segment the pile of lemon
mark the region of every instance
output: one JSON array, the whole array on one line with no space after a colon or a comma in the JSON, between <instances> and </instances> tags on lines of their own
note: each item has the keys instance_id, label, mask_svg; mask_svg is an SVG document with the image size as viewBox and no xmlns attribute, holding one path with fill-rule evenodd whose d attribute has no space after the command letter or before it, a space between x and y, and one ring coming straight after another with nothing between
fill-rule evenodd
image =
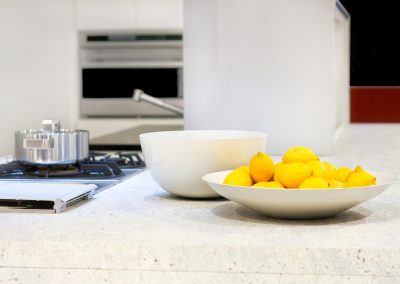
<instances>
[{"instance_id":1,"label":"pile of lemon","mask_svg":"<svg viewBox=\"0 0 400 284\"><path fill-rule=\"evenodd\" d=\"M301 189L330 188L342 188L367 186L376 184L376 178L365 170L359 165L353 170L347 167L341 167L337 168L327 162L322 162L316 154L310 149L306 147L298 146L289 149L282 157L282 162L274 163L269 155L259 152L252 158L248 166L241 166L228 174L224 181L224 184L243 186L249 186L267 188L297 188Z\"/></svg>"}]
</instances>

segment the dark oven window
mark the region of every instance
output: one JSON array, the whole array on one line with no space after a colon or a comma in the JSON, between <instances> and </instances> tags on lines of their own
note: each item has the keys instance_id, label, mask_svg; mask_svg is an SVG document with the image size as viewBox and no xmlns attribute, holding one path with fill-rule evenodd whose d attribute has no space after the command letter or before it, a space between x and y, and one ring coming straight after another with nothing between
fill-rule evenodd
<instances>
[{"instance_id":1,"label":"dark oven window","mask_svg":"<svg viewBox=\"0 0 400 284\"><path fill-rule=\"evenodd\" d=\"M128 69L117 69L105 68L103 69L93 68L82 69L83 98L132 98L134 88L140 89L151 96L163 98L170 97L177 97L178 93L179 69L175 68L145 69L130 68Z\"/></svg>"}]
</instances>

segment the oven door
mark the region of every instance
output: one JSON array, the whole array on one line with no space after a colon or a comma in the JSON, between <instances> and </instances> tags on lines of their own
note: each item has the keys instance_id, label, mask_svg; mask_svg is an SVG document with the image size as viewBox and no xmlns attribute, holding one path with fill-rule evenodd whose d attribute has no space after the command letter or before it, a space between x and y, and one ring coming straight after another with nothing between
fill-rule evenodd
<instances>
[{"instance_id":1,"label":"oven door","mask_svg":"<svg viewBox=\"0 0 400 284\"><path fill-rule=\"evenodd\" d=\"M80 82L81 86L80 111L82 117L126 117L143 116L160 117L167 116L176 117L177 114L142 101L138 102L132 99L134 89L141 89L146 93L172 104L183 107L182 88L182 58L183 54L182 43L182 35L174 31L151 34L138 32L134 33L108 33L104 32L92 33L80 32L80 47L79 51L81 78Z\"/></svg>"},{"instance_id":2,"label":"oven door","mask_svg":"<svg viewBox=\"0 0 400 284\"><path fill-rule=\"evenodd\" d=\"M150 95L161 99L169 103L179 106L183 106L182 93L182 67L163 66L145 67L141 66L139 67L102 67L82 68L82 87L81 110L81 115L91 117L119 117L142 116L162 117L165 116L176 116L176 114L149 104L145 102L137 102L132 99L134 89L140 89Z\"/></svg>"}]
</instances>

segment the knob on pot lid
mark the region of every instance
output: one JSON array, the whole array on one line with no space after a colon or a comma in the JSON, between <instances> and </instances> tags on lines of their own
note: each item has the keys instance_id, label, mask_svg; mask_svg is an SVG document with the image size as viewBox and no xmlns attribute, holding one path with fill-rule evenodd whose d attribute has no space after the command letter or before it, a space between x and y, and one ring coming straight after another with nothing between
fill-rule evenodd
<instances>
[{"instance_id":1,"label":"knob on pot lid","mask_svg":"<svg viewBox=\"0 0 400 284\"><path fill-rule=\"evenodd\" d=\"M61 128L61 124L59 120L43 120L42 123L42 130L44 131L55 132L59 132Z\"/></svg>"}]
</instances>

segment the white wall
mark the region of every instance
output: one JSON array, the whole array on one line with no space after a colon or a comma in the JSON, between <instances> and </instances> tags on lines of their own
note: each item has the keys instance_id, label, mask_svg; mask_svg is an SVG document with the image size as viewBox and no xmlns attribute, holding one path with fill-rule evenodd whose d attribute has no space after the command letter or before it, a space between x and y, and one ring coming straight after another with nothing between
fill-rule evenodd
<instances>
[{"instance_id":1,"label":"white wall","mask_svg":"<svg viewBox=\"0 0 400 284\"><path fill-rule=\"evenodd\" d=\"M14 130L29 128L39 128L42 119L49 118L57 118L61 119L65 127L74 127L78 117L77 70L77 48L75 26L75 0L0 0L0 103L1 107L0 116L0 155L8 154L13 152Z\"/></svg>"}]
</instances>

